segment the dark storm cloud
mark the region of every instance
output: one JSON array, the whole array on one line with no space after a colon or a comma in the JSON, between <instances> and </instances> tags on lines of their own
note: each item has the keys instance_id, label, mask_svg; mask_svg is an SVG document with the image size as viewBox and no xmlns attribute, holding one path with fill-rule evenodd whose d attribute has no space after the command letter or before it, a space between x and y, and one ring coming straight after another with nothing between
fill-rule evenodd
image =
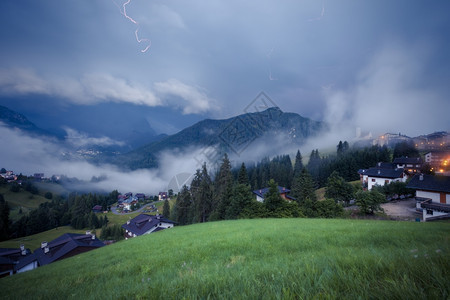
<instances>
[{"instance_id":1,"label":"dark storm cloud","mask_svg":"<svg viewBox=\"0 0 450 300\"><path fill-rule=\"evenodd\" d=\"M137 112L143 106L172 108L174 114L205 114L210 117L227 117L241 113L248 103L263 89L281 109L317 119L326 119L334 114L352 125L375 131L403 131L410 136L418 132L448 129L441 112L447 107L450 44L448 36L450 2L437 0L431 4L420 1L273 1L201 0L183 1L177 0L131 1L123 11L124 1L40 1L21 1L5 0L0 3L0 16L2 41L0 69L0 90L3 95L44 95L76 105L92 105L100 103L123 103L132 105ZM422 103L432 103L421 109L421 123L395 122L391 111L400 110L406 115L413 115ZM368 109L389 115L389 121L380 126L367 115ZM142 53L146 46L145 39L152 43L147 51Z\"/></svg>"}]
</instances>

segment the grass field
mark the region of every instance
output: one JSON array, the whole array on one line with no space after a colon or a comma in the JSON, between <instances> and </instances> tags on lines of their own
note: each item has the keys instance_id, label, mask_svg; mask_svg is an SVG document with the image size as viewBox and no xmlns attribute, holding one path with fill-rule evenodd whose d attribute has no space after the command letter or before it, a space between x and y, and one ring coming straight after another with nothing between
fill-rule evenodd
<instances>
[{"instance_id":1,"label":"grass field","mask_svg":"<svg viewBox=\"0 0 450 300\"><path fill-rule=\"evenodd\" d=\"M34 182L35 186L41 191L47 191L51 192L56 195L67 195L71 192L64 187L63 185L57 183L47 182Z\"/></svg>"},{"instance_id":2,"label":"grass field","mask_svg":"<svg viewBox=\"0 0 450 300\"><path fill-rule=\"evenodd\" d=\"M8 203L11 209L10 214L10 219L14 221L20 218L23 214L27 214L31 210L39 207L40 204L49 201L49 200L42 196L38 194L34 195L27 191L22 190L16 193L15 192L11 192L8 186L0 186L0 194L3 194L4 198ZM21 207L22 209L22 215L18 213Z\"/></svg>"},{"instance_id":3,"label":"grass field","mask_svg":"<svg viewBox=\"0 0 450 300\"><path fill-rule=\"evenodd\" d=\"M448 270L450 263L450 224L332 219L261 219L214 222L174 228L124 241L24 273L0 279L2 298L113 299L190 299L205 298L271 299L326 298L349 299L361 298L420 299L448 299L450 295L450 274Z\"/></svg>"},{"instance_id":4,"label":"grass field","mask_svg":"<svg viewBox=\"0 0 450 300\"><path fill-rule=\"evenodd\" d=\"M77 230L73 229L69 226L64 226L53 229L33 235L5 241L0 242L0 248L19 248L20 244L24 244L24 246L32 251L39 247L43 241L51 241L56 238L63 234L68 233L85 233L87 230Z\"/></svg>"}]
</instances>

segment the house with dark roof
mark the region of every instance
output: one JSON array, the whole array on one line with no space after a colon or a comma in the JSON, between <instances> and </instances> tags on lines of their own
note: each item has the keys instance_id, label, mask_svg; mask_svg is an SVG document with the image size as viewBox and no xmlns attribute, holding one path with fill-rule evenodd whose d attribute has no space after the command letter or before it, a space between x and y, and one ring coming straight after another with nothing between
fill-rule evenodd
<instances>
[{"instance_id":1,"label":"house with dark roof","mask_svg":"<svg viewBox=\"0 0 450 300\"><path fill-rule=\"evenodd\" d=\"M162 201L168 199L168 193L166 192L159 192L158 199L159 197L159 201Z\"/></svg>"},{"instance_id":2,"label":"house with dark roof","mask_svg":"<svg viewBox=\"0 0 450 300\"><path fill-rule=\"evenodd\" d=\"M277 185L278 191L279 193L282 198L288 201L290 201L295 200L295 199L289 196L290 190L284 187L278 186ZM265 195L269 190L268 186L267 188L260 189L258 190L254 190L253 192L256 196L256 200L260 202L264 202L264 197Z\"/></svg>"},{"instance_id":3,"label":"house with dark roof","mask_svg":"<svg viewBox=\"0 0 450 300\"><path fill-rule=\"evenodd\" d=\"M423 212L423 221L450 218L450 176L437 176L422 174L418 175L415 175L407 185L407 187L416 190L416 209Z\"/></svg>"},{"instance_id":4,"label":"house with dark roof","mask_svg":"<svg viewBox=\"0 0 450 300\"><path fill-rule=\"evenodd\" d=\"M408 176L403 168L397 168L395 164L385 163L377 163L378 166L367 169L362 169L358 170L358 172L364 188L367 188L367 190L371 190L373 186L378 185L382 186L391 182L396 181L406 182Z\"/></svg>"},{"instance_id":5,"label":"house with dark roof","mask_svg":"<svg viewBox=\"0 0 450 300\"><path fill-rule=\"evenodd\" d=\"M144 200L145 198L145 194L143 193L138 193L135 195L138 200Z\"/></svg>"},{"instance_id":6,"label":"house with dark roof","mask_svg":"<svg viewBox=\"0 0 450 300\"><path fill-rule=\"evenodd\" d=\"M128 223L122 225L125 231L125 239L143 235L148 234L159 231L165 229L174 227L175 222L171 221L160 215L153 215L141 214L130 220L126 222Z\"/></svg>"},{"instance_id":7,"label":"house with dark roof","mask_svg":"<svg viewBox=\"0 0 450 300\"><path fill-rule=\"evenodd\" d=\"M422 158L418 157L411 157L405 156L407 157L403 157L395 158L393 162L396 166L398 168L402 168L406 170L410 174L414 174L420 172L421 167L422 169L423 162Z\"/></svg>"},{"instance_id":8,"label":"house with dark roof","mask_svg":"<svg viewBox=\"0 0 450 300\"><path fill-rule=\"evenodd\" d=\"M0 248L0 278L8 276L20 272L19 264L24 261L31 256L31 252L29 249L25 249L24 245L21 245L20 248Z\"/></svg>"},{"instance_id":9,"label":"house with dark roof","mask_svg":"<svg viewBox=\"0 0 450 300\"><path fill-rule=\"evenodd\" d=\"M64 234L50 242L42 242L40 247L35 250L32 255L33 257L29 259L29 263L36 262L38 266L42 266L89 251L105 246L104 243L97 239L96 236L88 232L85 234L68 233Z\"/></svg>"},{"instance_id":10,"label":"house with dark roof","mask_svg":"<svg viewBox=\"0 0 450 300\"><path fill-rule=\"evenodd\" d=\"M103 211L102 206L100 205L95 205L92 209L93 212L95 213L99 213Z\"/></svg>"}]
</instances>

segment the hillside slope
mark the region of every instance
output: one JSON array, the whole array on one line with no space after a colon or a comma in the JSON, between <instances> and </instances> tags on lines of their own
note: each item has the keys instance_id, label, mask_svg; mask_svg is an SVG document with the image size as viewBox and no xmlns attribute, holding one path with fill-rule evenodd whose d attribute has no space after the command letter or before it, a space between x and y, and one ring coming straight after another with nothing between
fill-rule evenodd
<instances>
[{"instance_id":1,"label":"hillside slope","mask_svg":"<svg viewBox=\"0 0 450 300\"><path fill-rule=\"evenodd\" d=\"M230 154L242 152L246 146L255 141L267 138L273 143L276 137L284 137L283 143L291 143L297 145L301 145L307 138L317 134L326 127L325 123L311 120L294 113L288 113L282 112L279 108L273 107L261 112L244 114L229 119L217 120L207 119L199 122L177 133L118 157L113 162L116 164L133 169L142 168L151 168L157 166L157 154L163 151L176 148L181 149L185 149L189 147L217 145L222 151Z\"/></svg>"},{"instance_id":2,"label":"hillside slope","mask_svg":"<svg viewBox=\"0 0 450 300\"><path fill-rule=\"evenodd\" d=\"M35 298L120 299L139 298L152 299L239 298L243 299L310 298L372 298L447 299L450 294L448 267L450 263L450 225L446 223L424 223L356 220L296 219L260 219L214 222L175 228L121 242L24 273L0 279L2 298Z\"/></svg>"},{"instance_id":3,"label":"hillside slope","mask_svg":"<svg viewBox=\"0 0 450 300\"><path fill-rule=\"evenodd\" d=\"M0 122L6 126L10 128L16 128L21 130L33 136L48 136L48 137L52 136L50 133L38 127L30 121L23 115L6 107L0 105Z\"/></svg>"}]
</instances>

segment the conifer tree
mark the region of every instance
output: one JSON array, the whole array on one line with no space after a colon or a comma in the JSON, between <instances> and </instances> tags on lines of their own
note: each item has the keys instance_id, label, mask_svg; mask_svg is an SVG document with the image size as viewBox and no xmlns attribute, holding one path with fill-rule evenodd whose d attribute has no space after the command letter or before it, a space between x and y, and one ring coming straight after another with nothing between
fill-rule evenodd
<instances>
[{"instance_id":1,"label":"conifer tree","mask_svg":"<svg viewBox=\"0 0 450 300\"><path fill-rule=\"evenodd\" d=\"M292 197L296 199L297 202L301 205L307 199L314 202L317 200L316 194L315 192L316 186L311 176L305 167L303 168L300 175L294 179L293 185L290 193Z\"/></svg>"},{"instance_id":2,"label":"conifer tree","mask_svg":"<svg viewBox=\"0 0 450 300\"><path fill-rule=\"evenodd\" d=\"M251 194L250 186L245 184L238 184L234 186L233 191L232 197L230 202L230 206L227 209L226 219L235 219L242 215L251 215L251 210L253 199L252 192Z\"/></svg>"},{"instance_id":3,"label":"conifer tree","mask_svg":"<svg viewBox=\"0 0 450 300\"><path fill-rule=\"evenodd\" d=\"M9 219L10 209L8 203L4 199L4 198L2 194L0 194L0 241L7 240L9 236Z\"/></svg>"},{"instance_id":4,"label":"conifer tree","mask_svg":"<svg viewBox=\"0 0 450 300\"><path fill-rule=\"evenodd\" d=\"M214 200L212 204L212 210L214 210L215 214L214 218L217 219L222 220L226 218L226 211L230 204L232 194L233 182L233 177L231 171L231 164L228 158L227 154L225 154L221 165L218 173L215 179L214 186Z\"/></svg>"},{"instance_id":5,"label":"conifer tree","mask_svg":"<svg viewBox=\"0 0 450 300\"><path fill-rule=\"evenodd\" d=\"M247 170L244 162L243 162L239 171L238 178L238 184L242 184L247 185L249 184L249 180Z\"/></svg>"},{"instance_id":6,"label":"conifer tree","mask_svg":"<svg viewBox=\"0 0 450 300\"><path fill-rule=\"evenodd\" d=\"M192 196L194 205L193 216L193 222L207 222L210 215L212 211L212 182L207 170L206 163L202 166L202 170L197 170L197 171L191 184L191 189L194 188L192 191Z\"/></svg>"},{"instance_id":7,"label":"conifer tree","mask_svg":"<svg viewBox=\"0 0 450 300\"><path fill-rule=\"evenodd\" d=\"M274 212L281 207L282 207L285 200L281 198L280 194L279 193L277 185L273 179L270 179L269 184L269 188L268 192L264 195L264 202L266 209L270 212Z\"/></svg>"},{"instance_id":8,"label":"conifer tree","mask_svg":"<svg viewBox=\"0 0 450 300\"><path fill-rule=\"evenodd\" d=\"M293 172L293 178L298 177L301 173L303 169L302 154L301 156L300 150L298 150L296 155L294 167Z\"/></svg>"},{"instance_id":9,"label":"conifer tree","mask_svg":"<svg viewBox=\"0 0 450 300\"><path fill-rule=\"evenodd\" d=\"M189 224L192 220L192 218L190 218L190 211L192 203L192 201L191 194L186 185L184 185L181 190L177 198L175 206L174 220L180 224L180 225L184 225Z\"/></svg>"},{"instance_id":10,"label":"conifer tree","mask_svg":"<svg viewBox=\"0 0 450 300\"><path fill-rule=\"evenodd\" d=\"M165 218L169 218L170 216L170 205L168 200L166 198L163 205L163 215Z\"/></svg>"}]
</instances>

